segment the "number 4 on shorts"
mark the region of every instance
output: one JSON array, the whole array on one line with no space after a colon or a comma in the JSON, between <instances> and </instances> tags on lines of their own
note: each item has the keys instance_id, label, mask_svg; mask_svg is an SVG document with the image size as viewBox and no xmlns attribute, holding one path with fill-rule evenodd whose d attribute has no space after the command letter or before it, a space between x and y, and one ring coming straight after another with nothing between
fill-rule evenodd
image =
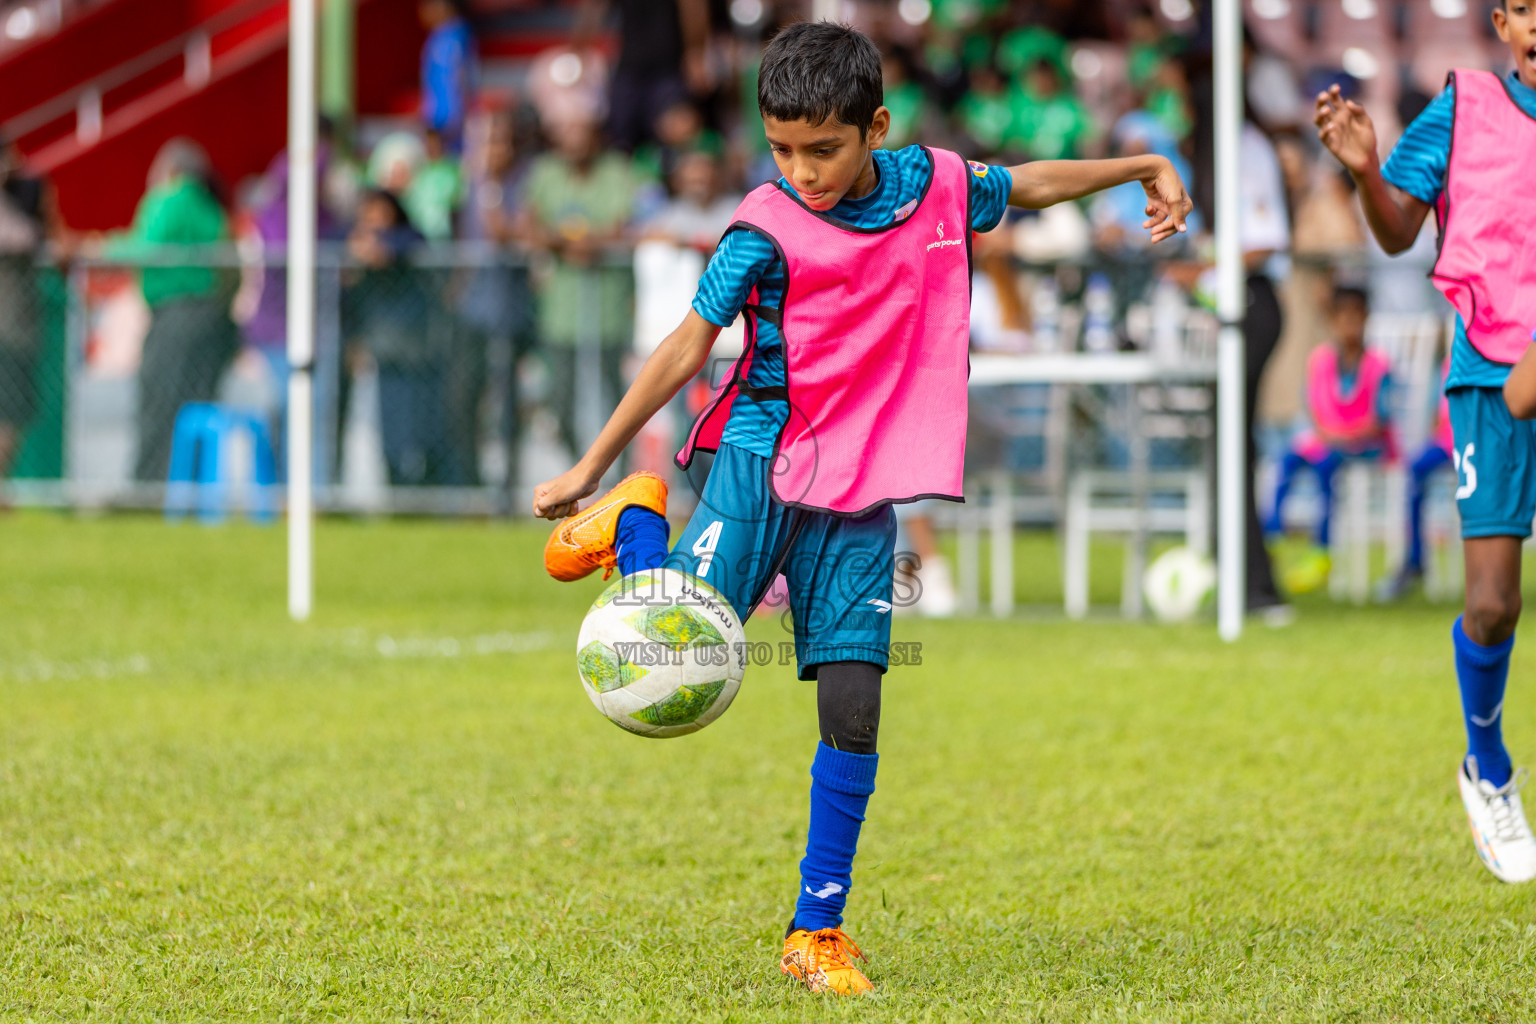
<instances>
[{"instance_id":1,"label":"number 4 on shorts","mask_svg":"<svg viewBox=\"0 0 1536 1024\"><path fill-rule=\"evenodd\" d=\"M710 523L692 547L692 554L700 558L694 574L701 579L706 577L711 566L723 527L723 522L718 520Z\"/></svg>"}]
</instances>

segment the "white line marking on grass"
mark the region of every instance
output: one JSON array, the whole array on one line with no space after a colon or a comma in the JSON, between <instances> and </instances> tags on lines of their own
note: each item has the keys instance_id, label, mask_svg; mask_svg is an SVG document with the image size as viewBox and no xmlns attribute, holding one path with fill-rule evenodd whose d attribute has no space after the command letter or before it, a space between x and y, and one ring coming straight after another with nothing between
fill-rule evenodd
<instances>
[{"instance_id":1,"label":"white line marking on grass","mask_svg":"<svg viewBox=\"0 0 1536 1024\"><path fill-rule=\"evenodd\" d=\"M150 660L143 654L135 654L119 659L88 659L80 661L59 662L37 657L26 663L0 664L0 681L26 683L91 679L106 679L124 676L143 675L150 671Z\"/></svg>"},{"instance_id":2,"label":"white line marking on grass","mask_svg":"<svg viewBox=\"0 0 1536 1024\"><path fill-rule=\"evenodd\" d=\"M548 632L514 633L504 631L464 638L446 637L396 637L386 634L379 635L373 645L375 651L384 658L453 658L512 653L526 653L550 648L555 641Z\"/></svg>"}]
</instances>

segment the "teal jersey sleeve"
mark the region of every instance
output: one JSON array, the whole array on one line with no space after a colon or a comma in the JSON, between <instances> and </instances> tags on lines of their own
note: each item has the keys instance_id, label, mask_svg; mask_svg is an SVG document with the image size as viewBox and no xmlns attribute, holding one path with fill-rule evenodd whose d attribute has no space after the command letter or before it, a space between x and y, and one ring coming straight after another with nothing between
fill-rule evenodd
<instances>
[{"instance_id":1,"label":"teal jersey sleeve","mask_svg":"<svg viewBox=\"0 0 1536 1024\"><path fill-rule=\"evenodd\" d=\"M767 239L755 231L738 228L727 232L716 249L701 277L692 307L703 319L722 327L731 325L748 301L753 288L758 286L770 268L776 268L781 279L782 272L775 249Z\"/></svg>"},{"instance_id":2,"label":"teal jersey sleeve","mask_svg":"<svg viewBox=\"0 0 1536 1024\"><path fill-rule=\"evenodd\" d=\"M1426 203L1433 204L1438 200L1443 188L1451 151L1455 104L1453 88L1448 85L1409 125L1393 149L1382 169L1383 177L1391 184Z\"/></svg>"},{"instance_id":3,"label":"teal jersey sleeve","mask_svg":"<svg viewBox=\"0 0 1536 1024\"><path fill-rule=\"evenodd\" d=\"M979 232L987 232L998 226L1007 210L1012 186L1011 172L1005 167L968 161L968 184L970 196L972 229Z\"/></svg>"}]
</instances>

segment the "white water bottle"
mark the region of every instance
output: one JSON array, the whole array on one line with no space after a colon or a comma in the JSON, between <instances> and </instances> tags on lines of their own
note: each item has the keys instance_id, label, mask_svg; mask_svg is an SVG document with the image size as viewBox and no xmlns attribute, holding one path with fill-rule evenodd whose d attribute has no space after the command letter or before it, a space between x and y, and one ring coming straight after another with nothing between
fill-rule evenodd
<instances>
[{"instance_id":1,"label":"white water bottle","mask_svg":"<svg viewBox=\"0 0 1536 1024\"><path fill-rule=\"evenodd\" d=\"M1059 289L1054 274L1048 274L1040 279L1034 291L1033 320L1034 338L1038 352L1053 353L1060 350L1060 300Z\"/></svg>"},{"instance_id":2,"label":"white water bottle","mask_svg":"<svg viewBox=\"0 0 1536 1024\"><path fill-rule=\"evenodd\" d=\"M1116 343L1113 320L1114 314L1114 302L1112 289L1108 277L1102 273L1093 273L1088 280L1084 297L1084 317L1083 346L1086 351L1092 353L1108 353L1115 351Z\"/></svg>"},{"instance_id":3,"label":"white water bottle","mask_svg":"<svg viewBox=\"0 0 1536 1024\"><path fill-rule=\"evenodd\" d=\"M1185 322L1188 315L1188 305L1184 292L1176 283L1165 277L1159 281L1152 295L1152 330L1151 349L1155 360L1160 363L1172 365L1180 362L1183 357L1183 342Z\"/></svg>"}]
</instances>

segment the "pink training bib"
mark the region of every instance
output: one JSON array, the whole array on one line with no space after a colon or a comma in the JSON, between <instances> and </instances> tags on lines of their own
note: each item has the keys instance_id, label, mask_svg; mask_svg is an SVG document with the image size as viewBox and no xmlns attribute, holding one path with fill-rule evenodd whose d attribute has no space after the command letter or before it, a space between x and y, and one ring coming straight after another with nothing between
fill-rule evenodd
<instances>
[{"instance_id":1,"label":"pink training bib","mask_svg":"<svg viewBox=\"0 0 1536 1024\"><path fill-rule=\"evenodd\" d=\"M1536 121L1517 106L1500 78L1485 71L1457 70L1450 74L1455 100L1452 145L1445 185L1437 212L1441 237L1440 252L1430 277L1463 318L1470 342L1488 359L1509 365L1517 361L1529 345L1532 328L1536 325L1536 209L1529 200L1530 155L1536 154Z\"/></svg>"},{"instance_id":2,"label":"pink training bib","mask_svg":"<svg viewBox=\"0 0 1536 1024\"><path fill-rule=\"evenodd\" d=\"M784 347L787 393L753 396L787 399L791 413L776 443L771 490L782 505L855 516L882 505L931 497L961 500L967 411L970 272L968 166L955 152L931 149L932 171L927 189L908 218L883 228L855 229L811 210L775 184L760 185L739 206L733 227L757 231L773 243L787 266L787 287L779 310L748 304L748 347L711 403L699 417L676 461L686 469L696 450L715 451L736 396L743 393L759 318L778 323Z\"/></svg>"},{"instance_id":3,"label":"pink training bib","mask_svg":"<svg viewBox=\"0 0 1536 1024\"><path fill-rule=\"evenodd\" d=\"M1323 344L1312 351L1308 364L1308 404L1315 424L1321 433L1333 438L1354 442L1380 440L1388 427L1377 418L1381 386L1390 371L1390 362L1380 351L1367 348L1362 355L1361 363L1350 391L1344 392L1336 348L1331 344Z\"/></svg>"}]
</instances>

